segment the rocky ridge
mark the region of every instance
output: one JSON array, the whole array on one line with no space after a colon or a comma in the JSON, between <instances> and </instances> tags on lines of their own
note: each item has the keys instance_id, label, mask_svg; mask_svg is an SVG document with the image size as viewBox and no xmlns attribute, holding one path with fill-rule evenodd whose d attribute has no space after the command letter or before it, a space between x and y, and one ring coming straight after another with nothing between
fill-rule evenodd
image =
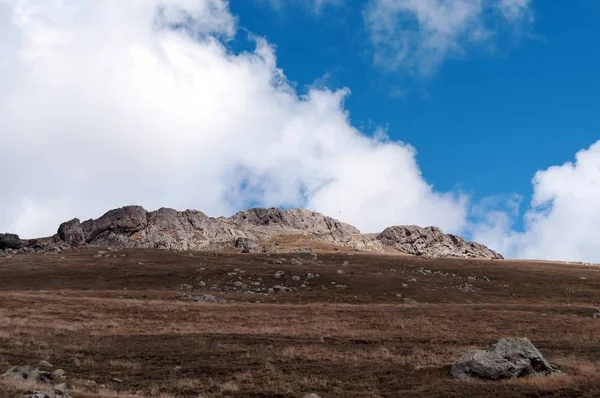
<instances>
[{"instance_id":1,"label":"rocky ridge","mask_svg":"<svg viewBox=\"0 0 600 398\"><path fill-rule=\"evenodd\" d=\"M0 235L0 250L4 236L10 236L11 250L57 250L86 245L102 247L137 248L154 248L176 250L206 250L237 249L243 252L260 252L277 251L278 244L277 240L283 237L300 236L304 239L351 249L381 251L388 249L416 256L502 259L501 255L479 243L467 242L458 236L445 234L438 227L394 226L387 228L379 234L361 234L357 228L327 216L304 209L281 210L276 208L254 208L239 212L229 218L223 217L213 218L199 211L191 210L180 211L164 208L149 212L140 206L127 206L109 211L99 218L82 221L76 218L61 224L51 243L45 243L45 248L37 241L30 241L15 247L14 235Z\"/></svg>"}]
</instances>

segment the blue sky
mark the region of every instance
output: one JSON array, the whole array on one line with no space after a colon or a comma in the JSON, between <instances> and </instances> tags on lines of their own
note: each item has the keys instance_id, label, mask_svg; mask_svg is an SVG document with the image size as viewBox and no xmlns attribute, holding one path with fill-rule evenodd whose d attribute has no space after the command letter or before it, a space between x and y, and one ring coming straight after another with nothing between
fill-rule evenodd
<instances>
[{"instance_id":1,"label":"blue sky","mask_svg":"<svg viewBox=\"0 0 600 398\"><path fill-rule=\"evenodd\" d=\"M0 0L0 159L0 169L21 171L5 174L0 193L0 231L11 231L26 237L50 236L65 219L98 217L111 208L136 204L148 208L198 209L211 216L227 216L249 206L305 207L353 224L364 232L378 232L391 225L432 225L483 243L511 258L600 261L600 191L599 88L600 53L595 42L600 35L598 1L486 0L199 0L92 1Z\"/></svg>"},{"instance_id":2,"label":"blue sky","mask_svg":"<svg viewBox=\"0 0 600 398\"><path fill-rule=\"evenodd\" d=\"M368 1L348 0L341 4L323 6L317 14L307 3L290 1L277 7L266 1L231 1L232 12L239 17L239 24L255 34L262 35L275 45L279 65L300 90L317 82L333 88L347 87L352 91L346 102L352 123L368 133L376 126L385 126L391 139L407 142L418 150L417 160L428 182L445 191L458 188L467 192L476 200L491 196L522 195L525 204L531 199L532 189L531 181L536 171L572 160L576 152L591 145L599 138L600 114L600 78L600 51L596 51L596 40L600 35L600 3L588 0L574 0L567 5L559 1L533 1L531 5L534 21L521 32L497 32L505 36L502 41L470 48L463 56L446 58L432 76L420 76L406 70L389 70L373 63L373 51L364 20L364 11ZM517 229L522 229L523 217L517 217ZM241 32L238 40L243 41L245 34ZM520 206L521 216L527 207Z\"/></svg>"}]
</instances>

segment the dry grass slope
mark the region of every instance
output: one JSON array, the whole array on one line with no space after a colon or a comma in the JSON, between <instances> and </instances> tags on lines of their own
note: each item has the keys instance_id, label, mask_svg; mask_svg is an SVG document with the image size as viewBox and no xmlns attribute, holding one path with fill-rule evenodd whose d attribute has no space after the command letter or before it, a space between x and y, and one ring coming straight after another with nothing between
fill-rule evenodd
<instances>
[{"instance_id":1,"label":"dry grass slope","mask_svg":"<svg viewBox=\"0 0 600 398\"><path fill-rule=\"evenodd\" d=\"M35 364L43 359L66 371L75 397L224 397L300 397L312 391L324 397L600 397L600 320L591 317L600 303L600 268L565 264L438 259L346 253L276 255L217 253L185 253L145 250L109 251L98 256L98 250L85 249L54 255L26 255L0 259L0 370L19 364ZM449 375L449 364L466 349L484 348L503 336L528 336L549 361L567 373L562 377L467 383L455 381ZM235 282L259 281L266 287L284 283L295 288L292 293L248 294L235 288ZM181 288L192 295L211 294L235 300L228 304L200 304L181 299ZM0 382L0 397L14 397L37 386ZM273 277L277 270L287 271L284 280ZM288 278L294 274L303 278L297 283ZM305 281L308 274L320 276ZM466 293L458 287L471 286ZM282 256L281 264L272 263Z\"/></svg>"}]
</instances>

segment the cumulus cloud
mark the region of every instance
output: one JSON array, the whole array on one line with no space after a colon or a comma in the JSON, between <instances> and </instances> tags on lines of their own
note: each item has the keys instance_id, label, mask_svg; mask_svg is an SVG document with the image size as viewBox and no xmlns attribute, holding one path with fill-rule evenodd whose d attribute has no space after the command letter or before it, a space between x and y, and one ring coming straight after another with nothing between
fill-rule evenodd
<instances>
[{"instance_id":1,"label":"cumulus cloud","mask_svg":"<svg viewBox=\"0 0 600 398\"><path fill-rule=\"evenodd\" d=\"M600 234L600 159L600 140L586 149L579 151L575 157L575 162L569 162L537 172L533 180L534 192L529 209L525 212L525 229L521 232L513 231L515 213L504 211L488 211L486 220L476 227L474 237L499 249L511 257L519 258L600 262L600 248L597 238Z\"/></svg>"},{"instance_id":2,"label":"cumulus cloud","mask_svg":"<svg viewBox=\"0 0 600 398\"><path fill-rule=\"evenodd\" d=\"M391 70L402 69L414 71L424 76L432 75L446 58L463 56L469 47L480 46L490 42L499 30L506 30L532 20L529 0L372 0L365 13L365 19L375 51L375 63Z\"/></svg>"},{"instance_id":3,"label":"cumulus cloud","mask_svg":"<svg viewBox=\"0 0 600 398\"><path fill-rule=\"evenodd\" d=\"M200 209L211 215L227 215L250 204L265 206L303 206L335 216L371 232L395 223L433 224L457 233L464 227L467 201L460 194L437 192L425 181L415 160L415 150L406 143L389 141L383 132L369 137L350 125L344 101L350 90L313 89L300 96L279 69L273 47L264 39L257 39L255 51L234 53L225 44L237 33L236 22L224 0L112 0L96 1L70 0L0 0L0 169L4 170L0 195L0 230L13 231L27 237L53 234L59 222L75 217L97 217L110 208L136 203L152 209L163 206Z\"/></svg>"}]
</instances>

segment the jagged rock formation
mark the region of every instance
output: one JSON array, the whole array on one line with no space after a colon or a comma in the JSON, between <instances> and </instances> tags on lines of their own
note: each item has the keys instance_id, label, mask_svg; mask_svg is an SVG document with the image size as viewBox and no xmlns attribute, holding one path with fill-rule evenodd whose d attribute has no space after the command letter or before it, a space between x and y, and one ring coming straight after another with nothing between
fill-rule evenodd
<instances>
[{"instance_id":1,"label":"jagged rock formation","mask_svg":"<svg viewBox=\"0 0 600 398\"><path fill-rule=\"evenodd\" d=\"M216 218L210 217L199 211L189 210L181 211L165 208L150 212L139 206L128 206L110 211L98 219L81 222L77 218L61 224L54 238L55 244L73 247L85 245L116 247L158 248L180 250L214 250L226 248L236 248L245 252L266 250L266 245L273 245L277 237L300 235L311 240L358 249L382 250L385 246L407 254L434 257L490 258L494 259L503 258L499 254L478 243L469 243L454 235L446 235L437 227L398 226L388 228L379 234L361 234L357 228L321 214L303 209L282 210L274 208L255 208L239 212L228 218L222 217Z\"/></svg>"},{"instance_id":2,"label":"jagged rock formation","mask_svg":"<svg viewBox=\"0 0 600 398\"><path fill-rule=\"evenodd\" d=\"M548 376L562 374L548 363L528 338L503 338L493 345L491 350L472 350L463 354L451 367L451 375L460 380L468 380L472 378L478 378L494 380L533 376Z\"/></svg>"},{"instance_id":3,"label":"jagged rock formation","mask_svg":"<svg viewBox=\"0 0 600 398\"><path fill-rule=\"evenodd\" d=\"M423 228L412 225L410 226L395 226L387 228L377 236L377 240L381 241L383 245L392 247L399 251L409 254L428 257L452 257L501 259L502 256L483 245L475 242L467 242L460 237L450 234L444 234L440 228L436 227L429 227Z\"/></svg>"}]
</instances>

